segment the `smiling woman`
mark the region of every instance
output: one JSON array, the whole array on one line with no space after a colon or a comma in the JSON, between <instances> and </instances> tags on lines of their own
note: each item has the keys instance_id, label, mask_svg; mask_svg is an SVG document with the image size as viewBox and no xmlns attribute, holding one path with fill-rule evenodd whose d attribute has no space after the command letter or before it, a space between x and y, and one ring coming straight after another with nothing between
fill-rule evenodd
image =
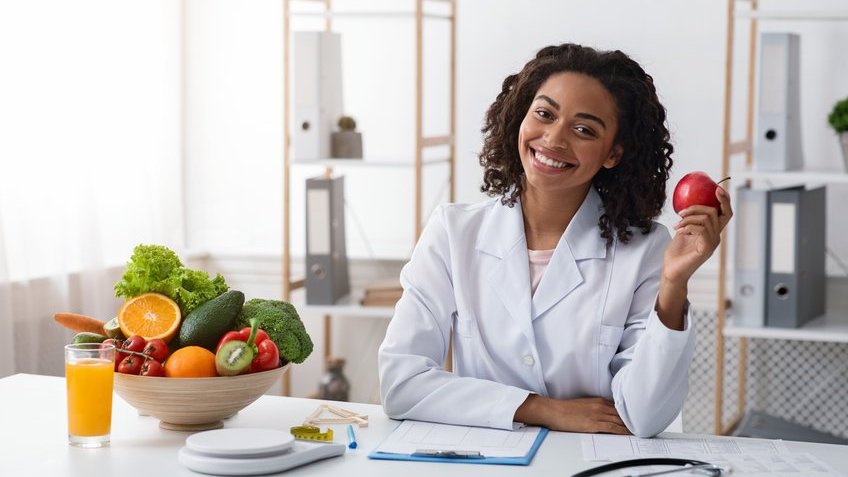
<instances>
[{"instance_id":1,"label":"smiling woman","mask_svg":"<svg viewBox=\"0 0 848 477\"><path fill-rule=\"evenodd\" d=\"M0 351L0 377L14 372L62 373L61 354L45 352L44 347L55 349L68 338L46 321L56 310L69 309L108 320L118 304L111 291L114 278L104 270L121 264L133 246L142 241L180 245L182 232L180 141L180 67L179 2L162 1L138 2L100 0L0 2L0 53L4 72L0 77L0 220Z\"/></svg>"},{"instance_id":2,"label":"smiling woman","mask_svg":"<svg viewBox=\"0 0 848 477\"><path fill-rule=\"evenodd\" d=\"M572 43L544 48L516 74L508 76L486 116L480 162L484 169L482 190L494 198L480 204L447 204L434 213L400 279L404 289L379 354L383 406L390 417L510 429L514 421L570 432L599 432L653 436L667 427L679 413L687 392L687 375L695 344L686 299L688 280L717 247L720 233L732 215L727 193L715 192L721 209L694 205L680 212L684 218L672 239L666 227L654 222L663 207L672 151L664 113L651 78L638 64L620 51L602 52ZM453 343L453 374L440 367L448 355L448 343Z\"/></svg>"}]
</instances>

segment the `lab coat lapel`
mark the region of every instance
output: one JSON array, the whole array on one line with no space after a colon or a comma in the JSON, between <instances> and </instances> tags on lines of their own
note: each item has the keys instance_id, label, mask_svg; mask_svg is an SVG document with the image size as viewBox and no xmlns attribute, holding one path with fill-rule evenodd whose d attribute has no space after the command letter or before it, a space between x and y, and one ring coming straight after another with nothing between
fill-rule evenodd
<instances>
[{"instance_id":1,"label":"lab coat lapel","mask_svg":"<svg viewBox=\"0 0 848 477\"><path fill-rule=\"evenodd\" d=\"M520 202L511 207L497 203L486 219L478 239L477 250L499 259L488 276L488 284L526 336L531 342L535 342L531 319L531 296L528 255Z\"/></svg>"},{"instance_id":2,"label":"lab coat lapel","mask_svg":"<svg viewBox=\"0 0 848 477\"><path fill-rule=\"evenodd\" d=\"M605 242L600 236L598 221L603 211L601 198L592 186L589 192L558 243L547 268L532 298L532 318L536 319L564 298L582 283L584 279L578 265L578 261L597 258L604 258L606 254Z\"/></svg>"}]
</instances>

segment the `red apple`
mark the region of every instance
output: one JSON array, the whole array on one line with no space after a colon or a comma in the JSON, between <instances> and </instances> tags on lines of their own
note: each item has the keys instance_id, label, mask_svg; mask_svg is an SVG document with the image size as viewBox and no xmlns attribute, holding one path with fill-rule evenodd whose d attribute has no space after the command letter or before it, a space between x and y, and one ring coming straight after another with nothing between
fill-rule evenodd
<instances>
[{"instance_id":1,"label":"red apple","mask_svg":"<svg viewBox=\"0 0 848 477\"><path fill-rule=\"evenodd\" d=\"M721 207L716 195L716 190L721 182L728 181L729 177L722 180L717 183L712 180L705 172L696 171L685 175L678 183L675 188L673 195L673 209L677 213L693 205L700 205L711 206L721 212Z\"/></svg>"}]
</instances>

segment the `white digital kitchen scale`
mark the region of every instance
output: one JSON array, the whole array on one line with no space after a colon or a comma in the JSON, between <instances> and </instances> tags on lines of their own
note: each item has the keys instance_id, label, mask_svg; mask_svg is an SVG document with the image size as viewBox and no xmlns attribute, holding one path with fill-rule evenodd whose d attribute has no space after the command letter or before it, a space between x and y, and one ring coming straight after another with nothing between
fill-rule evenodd
<instances>
[{"instance_id":1,"label":"white digital kitchen scale","mask_svg":"<svg viewBox=\"0 0 848 477\"><path fill-rule=\"evenodd\" d=\"M231 428L207 431L194 434L187 438L185 446L180 449L178 456L179 462L195 472L216 475L255 475L276 473L319 460L344 454L346 446L342 444L330 443L317 443L298 441L287 431L256 428Z\"/></svg>"}]
</instances>

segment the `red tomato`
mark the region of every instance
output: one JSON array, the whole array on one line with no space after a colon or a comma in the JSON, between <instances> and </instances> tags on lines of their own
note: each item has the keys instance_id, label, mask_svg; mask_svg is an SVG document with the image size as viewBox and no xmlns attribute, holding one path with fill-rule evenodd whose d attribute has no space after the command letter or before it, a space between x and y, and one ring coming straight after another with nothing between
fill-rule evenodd
<instances>
[{"instance_id":1,"label":"red tomato","mask_svg":"<svg viewBox=\"0 0 848 477\"><path fill-rule=\"evenodd\" d=\"M151 376L158 377L165 376L164 368L161 363L153 359L146 359L142 365L140 371L140 376Z\"/></svg>"},{"instance_id":2,"label":"red tomato","mask_svg":"<svg viewBox=\"0 0 848 477\"><path fill-rule=\"evenodd\" d=\"M117 371L121 373L127 374L138 375L140 372L142 364L142 358L137 355L129 355L121 361L118 367Z\"/></svg>"},{"instance_id":3,"label":"red tomato","mask_svg":"<svg viewBox=\"0 0 848 477\"><path fill-rule=\"evenodd\" d=\"M106 339L101 343L100 348L102 349L109 345L114 346L116 350L115 355L115 361L114 368L116 372L120 363L127 355L126 353L120 353L119 351L122 347L123 341L115 339Z\"/></svg>"},{"instance_id":4,"label":"red tomato","mask_svg":"<svg viewBox=\"0 0 848 477\"><path fill-rule=\"evenodd\" d=\"M147 343L141 352L162 364L169 354L168 346L165 341L161 339L153 339Z\"/></svg>"},{"instance_id":5,"label":"red tomato","mask_svg":"<svg viewBox=\"0 0 848 477\"><path fill-rule=\"evenodd\" d=\"M124 341L121 349L125 350L138 352L142 352L146 345L146 341L141 336L135 335L128 338Z\"/></svg>"}]
</instances>

